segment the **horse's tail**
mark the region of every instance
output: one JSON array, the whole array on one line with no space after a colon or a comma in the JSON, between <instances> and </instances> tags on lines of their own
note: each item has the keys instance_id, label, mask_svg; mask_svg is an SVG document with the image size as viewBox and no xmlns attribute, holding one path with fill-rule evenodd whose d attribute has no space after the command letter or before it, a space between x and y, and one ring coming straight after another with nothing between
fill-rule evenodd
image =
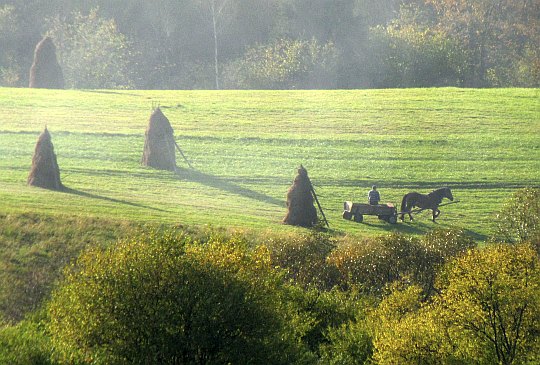
<instances>
[{"instance_id":1,"label":"horse's tail","mask_svg":"<svg viewBox=\"0 0 540 365\"><path fill-rule=\"evenodd\" d=\"M407 209L407 199L409 194L405 194L402 200L402 203L400 209L402 213L400 219L403 220L404 220L404 212L409 211L409 209Z\"/></svg>"}]
</instances>

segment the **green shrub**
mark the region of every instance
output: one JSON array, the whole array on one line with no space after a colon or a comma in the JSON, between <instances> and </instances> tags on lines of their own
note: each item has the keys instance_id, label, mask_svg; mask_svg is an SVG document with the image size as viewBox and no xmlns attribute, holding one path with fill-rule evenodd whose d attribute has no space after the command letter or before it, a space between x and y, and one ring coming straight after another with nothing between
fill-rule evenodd
<instances>
[{"instance_id":1,"label":"green shrub","mask_svg":"<svg viewBox=\"0 0 540 365\"><path fill-rule=\"evenodd\" d=\"M329 342L321 347L321 357L320 364L339 365L353 365L370 364L373 349L372 338L367 328L365 321L353 322L344 324L337 328L332 328L328 330L327 335Z\"/></svg>"},{"instance_id":2,"label":"green shrub","mask_svg":"<svg viewBox=\"0 0 540 365\"><path fill-rule=\"evenodd\" d=\"M315 286L321 289L330 289L338 283L339 274L335 268L327 264L327 258L335 247L335 243L327 234L314 232L309 234L270 238L264 242L270 253L270 257L273 264L286 270L290 279L303 286Z\"/></svg>"},{"instance_id":3,"label":"green shrub","mask_svg":"<svg viewBox=\"0 0 540 365\"><path fill-rule=\"evenodd\" d=\"M410 276L414 276L420 269L415 263L422 263L425 256L418 239L399 235L391 235L365 241L361 243L349 244L339 247L330 255L329 262L337 268L341 275L341 282L351 286L359 286L363 292L381 295L386 285L396 280Z\"/></svg>"},{"instance_id":4,"label":"green shrub","mask_svg":"<svg viewBox=\"0 0 540 365\"><path fill-rule=\"evenodd\" d=\"M442 290L428 302L422 301L421 288L413 286L397 290L383 300L373 315L376 326L374 345L375 349L374 358L378 363L401 364L535 364L539 362L540 344L537 337L540 332L540 281L539 256L529 244L510 245L498 244L479 249L472 249L448 263L438 277L438 287Z\"/></svg>"},{"instance_id":5,"label":"green shrub","mask_svg":"<svg viewBox=\"0 0 540 365\"><path fill-rule=\"evenodd\" d=\"M54 363L51 359L52 352L50 341L45 332L43 326L38 323L29 320L25 320L16 325L0 324L0 364L19 365L45 365Z\"/></svg>"},{"instance_id":6,"label":"green shrub","mask_svg":"<svg viewBox=\"0 0 540 365\"><path fill-rule=\"evenodd\" d=\"M321 45L314 39L309 41L305 40L279 39L268 45L258 45L248 49L243 58L230 63L225 69L225 87L230 88L253 89L298 89L329 88L334 87L336 76L336 71L338 52L332 43Z\"/></svg>"},{"instance_id":7,"label":"green shrub","mask_svg":"<svg viewBox=\"0 0 540 365\"><path fill-rule=\"evenodd\" d=\"M250 253L240 247L243 242L233 239L228 242L211 241L203 245L192 243L189 236L169 233L149 236L130 241L125 241L106 251L88 251L79 258L78 263L66 272L66 280L54 294L48 308L50 319L49 328L60 362L153 364L170 363L255 363L282 364L293 363L303 356L298 342L294 342L286 315L283 311L276 288L280 280L269 265L268 255L263 249Z\"/></svg>"},{"instance_id":8,"label":"green shrub","mask_svg":"<svg viewBox=\"0 0 540 365\"><path fill-rule=\"evenodd\" d=\"M413 25L402 25L395 22L385 27L379 26L371 29L368 45L368 49L370 56L369 61L377 64L371 64L368 73L375 69L377 73L372 75L374 86L381 87L415 87L438 86L458 86L463 84L464 75L463 66L465 59L465 52L455 40L438 31L426 29Z\"/></svg>"},{"instance_id":9,"label":"green shrub","mask_svg":"<svg viewBox=\"0 0 540 365\"><path fill-rule=\"evenodd\" d=\"M350 286L358 285L365 292L378 295L382 295L386 286L394 281L403 280L421 286L426 297L433 293L435 276L440 266L449 259L475 245L472 239L460 231L450 230L436 230L421 239L397 234L372 239L359 243L351 243L339 247L329 255L328 262L336 268L341 274L340 282Z\"/></svg>"},{"instance_id":10,"label":"green shrub","mask_svg":"<svg viewBox=\"0 0 540 365\"><path fill-rule=\"evenodd\" d=\"M540 247L540 188L525 188L516 191L503 206L497 216L498 226L497 236L503 241L512 243L519 242L524 242L528 241Z\"/></svg>"}]
</instances>

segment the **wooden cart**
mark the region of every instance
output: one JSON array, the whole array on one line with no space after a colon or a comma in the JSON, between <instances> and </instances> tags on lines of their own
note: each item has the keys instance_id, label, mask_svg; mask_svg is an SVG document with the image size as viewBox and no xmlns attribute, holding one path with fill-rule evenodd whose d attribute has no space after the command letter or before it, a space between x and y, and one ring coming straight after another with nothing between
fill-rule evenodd
<instances>
[{"instance_id":1,"label":"wooden cart","mask_svg":"<svg viewBox=\"0 0 540 365\"><path fill-rule=\"evenodd\" d=\"M355 203L348 201L344 202L344 207L343 218L347 220L353 220L359 223L363 221L364 215L371 215L376 216L380 219L384 220L389 223L393 224L397 224L397 219L398 213L396 208L393 204L389 203L385 204L373 205L361 203Z\"/></svg>"}]
</instances>

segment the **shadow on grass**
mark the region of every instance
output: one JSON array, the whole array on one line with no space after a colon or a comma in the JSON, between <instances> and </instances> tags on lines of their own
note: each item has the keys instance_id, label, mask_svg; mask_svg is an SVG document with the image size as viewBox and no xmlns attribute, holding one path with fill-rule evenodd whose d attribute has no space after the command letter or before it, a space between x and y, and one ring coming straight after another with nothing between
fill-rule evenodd
<instances>
[{"instance_id":1,"label":"shadow on grass","mask_svg":"<svg viewBox=\"0 0 540 365\"><path fill-rule=\"evenodd\" d=\"M79 196L87 198L101 200L114 203L126 205L138 208L148 209L163 212L168 212L162 209L148 206L141 204L131 202L124 200L117 199L93 194L79 190L64 187L62 192Z\"/></svg>"},{"instance_id":2,"label":"shadow on grass","mask_svg":"<svg viewBox=\"0 0 540 365\"><path fill-rule=\"evenodd\" d=\"M520 183L512 182L503 182L489 181L469 181L465 182L447 181L383 181L379 182L378 187L386 189L409 189L423 193L428 193L435 189L446 186L452 189L461 190L508 189L514 189L523 188L528 186L537 184L537 182L531 181L525 181ZM326 179L321 183L327 186L352 187L357 187L361 186L366 187L373 185L373 180L365 179L344 180L338 179Z\"/></svg>"},{"instance_id":3,"label":"shadow on grass","mask_svg":"<svg viewBox=\"0 0 540 365\"><path fill-rule=\"evenodd\" d=\"M277 199L262 193L257 192L247 188L242 187L222 178L209 174L204 173L196 170L177 167L176 173L179 178L198 183L233 194L255 200L265 203L275 205L281 207L285 207L285 201Z\"/></svg>"},{"instance_id":4,"label":"shadow on grass","mask_svg":"<svg viewBox=\"0 0 540 365\"><path fill-rule=\"evenodd\" d=\"M369 221L364 220L362 223L356 223L374 228L379 229L385 232L392 233L417 234L423 234L437 226L434 225L431 227L421 222L415 222L411 223L398 221L398 223L394 224L387 223L382 220L380 220L376 217L372 217L374 218ZM354 224L354 222L351 223Z\"/></svg>"},{"instance_id":5,"label":"shadow on grass","mask_svg":"<svg viewBox=\"0 0 540 365\"><path fill-rule=\"evenodd\" d=\"M417 220L411 222L407 221L403 222L399 221L395 224L386 223L381 221L377 222L376 219L371 222L366 222L365 220L359 224L371 227L379 230L383 233L396 233L408 235L423 235L440 228L445 229L460 229L468 236L477 241L485 241L489 238L486 235L467 229L457 226L440 226L436 223L431 222L421 222Z\"/></svg>"},{"instance_id":6,"label":"shadow on grass","mask_svg":"<svg viewBox=\"0 0 540 365\"><path fill-rule=\"evenodd\" d=\"M85 89L81 89L83 90L79 90L79 91L87 93L107 94L119 95L136 96L141 96L139 95L134 93L124 92L115 91L107 90L101 90Z\"/></svg>"}]
</instances>

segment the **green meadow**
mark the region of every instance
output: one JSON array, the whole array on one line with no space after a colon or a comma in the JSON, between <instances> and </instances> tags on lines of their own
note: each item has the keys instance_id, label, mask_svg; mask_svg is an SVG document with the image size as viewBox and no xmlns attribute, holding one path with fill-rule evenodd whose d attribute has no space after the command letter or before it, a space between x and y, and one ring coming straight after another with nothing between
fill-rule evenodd
<instances>
[{"instance_id":1,"label":"green meadow","mask_svg":"<svg viewBox=\"0 0 540 365\"><path fill-rule=\"evenodd\" d=\"M297 230L280 223L286 212L286 194L300 164L306 166L331 227L337 234L357 236L396 232L422 234L436 227L456 227L468 230L480 240L489 237L497 222L497 211L512 192L521 187L540 185L540 89L405 89L337 91L162 91L48 90L0 88L0 213L14 215L30 212L50 216L98 217L114 220L285 232ZM450 186L458 203L442 207L438 223L432 224L430 211L417 214L415 221L390 225L373 217L366 217L362 225L341 219L343 200L364 202L372 184L378 185L383 201L400 205L404 194L411 191L426 193L443 186ZM181 157L177 155L178 173L160 171L141 166L144 134L152 108L160 106L174 128L176 140L194 167L190 169ZM26 186L26 182L37 137L46 125L51 133L66 192L55 192Z\"/></svg>"}]
</instances>

